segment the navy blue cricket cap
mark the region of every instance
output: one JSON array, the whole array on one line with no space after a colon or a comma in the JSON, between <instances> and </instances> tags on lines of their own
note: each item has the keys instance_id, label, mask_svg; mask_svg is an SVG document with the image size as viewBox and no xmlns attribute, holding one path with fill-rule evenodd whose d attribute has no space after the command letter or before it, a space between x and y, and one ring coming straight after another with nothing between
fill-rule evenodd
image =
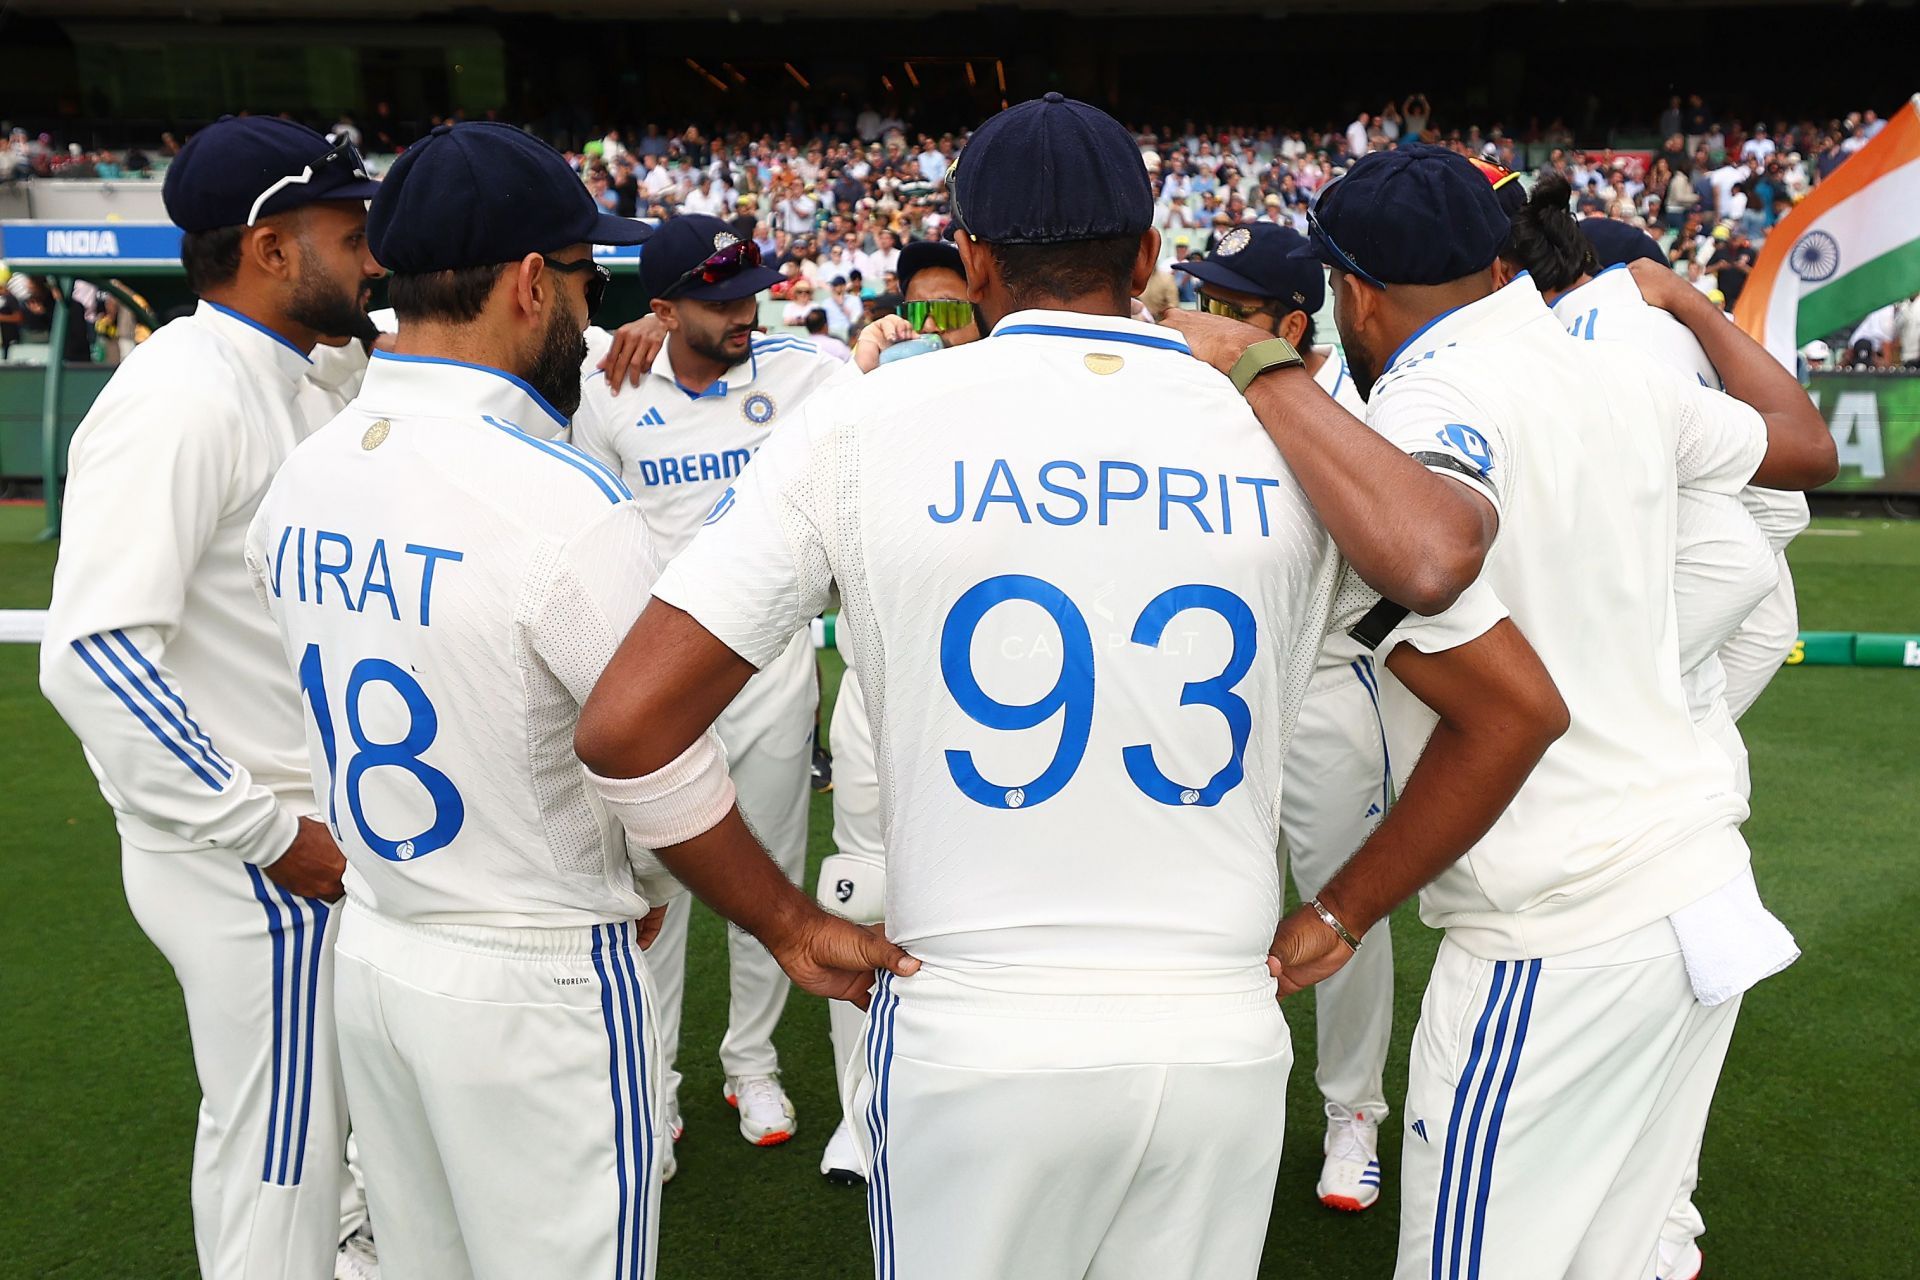
<instances>
[{"instance_id":1,"label":"navy blue cricket cap","mask_svg":"<svg viewBox=\"0 0 1920 1280\"><path fill-rule=\"evenodd\" d=\"M1324 189L1310 216L1309 244L1297 252L1381 286L1443 284L1487 269L1510 233L1510 222L1486 177L1463 156L1440 146L1416 145L1362 156L1344 176Z\"/></svg>"},{"instance_id":2,"label":"navy blue cricket cap","mask_svg":"<svg viewBox=\"0 0 1920 1280\"><path fill-rule=\"evenodd\" d=\"M505 124L484 121L438 126L403 152L385 176L369 210L368 235L374 258L391 272L421 274L506 263L579 243L621 245L643 243L652 233L647 224L603 212L559 152L547 144Z\"/></svg>"},{"instance_id":3,"label":"navy blue cricket cap","mask_svg":"<svg viewBox=\"0 0 1920 1280\"><path fill-rule=\"evenodd\" d=\"M974 132L947 176L953 213L962 230L975 239L994 244L1050 244L1139 235L1151 226L1154 204L1150 181L1135 136L1106 112L1051 91L1042 98L1021 103L991 117Z\"/></svg>"},{"instance_id":4,"label":"navy blue cricket cap","mask_svg":"<svg viewBox=\"0 0 1920 1280\"><path fill-rule=\"evenodd\" d=\"M187 233L250 225L262 218L323 200L370 200L380 185L368 176L361 154L343 139L338 145L309 127L273 116L237 117L228 115L195 133L168 167L163 183L163 202L170 220Z\"/></svg>"},{"instance_id":5,"label":"navy blue cricket cap","mask_svg":"<svg viewBox=\"0 0 1920 1280\"><path fill-rule=\"evenodd\" d=\"M1202 282L1283 303L1282 315L1290 309L1316 313L1325 301L1325 278L1319 263L1307 256L1293 256L1306 245L1306 238L1291 228L1267 221L1232 228L1221 234L1209 256L1172 263L1171 270L1188 273Z\"/></svg>"},{"instance_id":6,"label":"navy blue cricket cap","mask_svg":"<svg viewBox=\"0 0 1920 1280\"><path fill-rule=\"evenodd\" d=\"M958 274L964 281L965 271L959 250L953 243L943 240L917 240L910 243L900 250L896 271L900 292L904 295L913 276L924 269L943 268Z\"/></svg>"},{"instance_id":7,"label":"navy blue cricket cap","mask_svg":"<svg viewBox=\"0 0 1920 1280\"><path fill-rule=\"evenodd\" d=\"M657 227L640 260L641 285L648 299L660 298L691 272L725 249L744 242L749 251L741 260L738 269L711 283L696 282L673 292L672 299L711 302L733 301L765 291L782 278L777 270L761 265L752 241L743 242L733 227L716 216L694 214L671 218Z\"/></svg>"},{"instance_id":8,"label":"navy blue cricket cap","mask_svg":"<svg viewBox=\"0 0 1920 1280\"><path fill-rule=\"evenodd\" d=\"M1602 268L1644 259L1668 266L1668 259L1654 239L1646 232L1625 222L1604 218L1578 219L1578 228L1590 243Z\"/></svg>"}]
</instances>

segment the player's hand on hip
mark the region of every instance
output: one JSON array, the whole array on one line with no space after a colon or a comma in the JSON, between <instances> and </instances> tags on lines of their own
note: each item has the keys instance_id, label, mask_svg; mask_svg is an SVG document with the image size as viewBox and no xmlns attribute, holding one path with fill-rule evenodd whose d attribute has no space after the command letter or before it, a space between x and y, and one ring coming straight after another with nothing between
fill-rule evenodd
<instances>
[{"instance_id":1,"label":"player's hand on hip","mask_svg":"<svg viewBox=\"0 0 1920 1280\"><path fill-rule=\"evenodd\" d=\"M346 866L345 860L326 826L312 818L300 817L295 838L281 857L263 869L266 876L282 888L303 897L335 902L343 896L342 876Z\"/></svg>"},{"instance_id":2,"label":"player's hand on hip","mask_svg":"<svg viewBox=\"0 0 1920 1280\"><path fill-rule=\"evenodd\" d=\"M1278 984L1278 998L1283 999L1336 974L1355 953L1309 906L1303 905L1281 921L1268 958L1268 967Z\"/></svg>"},{"instance_id":3,"label":"player's hand on hip","mask_svg":"<svg viewBox=\"0 0 1920 1280\"><path fill-rule=\"evenodd\" d=\"M877 969L907 977L919 969L919 961L887 939L879 926L863 927L821 910L772 951L776 959L795 984L810 993L832 999L848 1000L864 1010L867 1006Z\"/></svg>"},{"instance_id":4,"label":"player's hand on hip","mask_svg":"<svg viewBox=\"0 0 1920 1280\"><path fill-rule=\"evenodd\" d=\"M887 348L899 342L911 340L916 336L910 323L899 315L879 316L862 330L853 353L853 360L863 373L873 371L878 365L881 353Z\"/></svg>"},{"instance_id":5,"label":"player's hand on hip","mask_svg":"<svg viewBox=\"0 0 1920 1280\"><path fill-rule=\"evenodd\" d=\"M1205 312L1174 308L1167 311L1160 319L1161 324L1182 334L1194 356L1223 373L1228 373L1241 355L1250 347L1274 336L1241 321Z\"/></svg>"},{"instance_id":6,"label":"player's hand on hip","mask_svg":"<svg viewBox=\"0 0 1920 1280\"><path fill-rule=\"evenodd\" d=\"M636 933L639 946L644 950L651 946L663 929L669 903L652 907L637 923Z\"/></svg>"},{"instance_id":7,"label":"player's hand on hip","mask_svg":"<svg viewBox=\"0 0 1920 1280\"><path fill-rule=\"evenodd\" d=\"M617 396L623 385L638 386L666 342L667 330L657 316L649 313L614 330L612 345L597 367L605 373L610 393Z\"/></svg>"}]
</instances>

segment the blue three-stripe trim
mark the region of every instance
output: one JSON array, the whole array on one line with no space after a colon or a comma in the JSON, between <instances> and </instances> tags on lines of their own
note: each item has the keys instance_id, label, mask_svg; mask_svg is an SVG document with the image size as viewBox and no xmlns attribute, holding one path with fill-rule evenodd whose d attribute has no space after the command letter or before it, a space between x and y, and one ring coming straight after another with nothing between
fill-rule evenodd
<instances>
[{"instance_id":1,"label":"blue three-stripe trim","mask_svg":"<svg viewBox=\"0 0 1920 1280\"><path fill-rule=\"evenodd\" d=\"M1382 751L1383 770L1380 805L1383 814L1390 806L1392 799L1392 774L1390 756L1379 702L1378 677L1370 656L1363 655L1349 664L1359 681L1368 694L1373 707Z\"/></svg>"},{"instance_id":2,"label":"blue three-stripe trim","mask_svg":"<svg viewBox=\"0 0 1920 1280\"><path fill-rule=\"evenodd\" d=\"M483 414L483 420L509 437L517 440L548 456L568 465L587 476L610 502L616 503L632 497L631 492L616 472L602 462L572 445L561 441L542 439L524 431L512 422Z\"/></svg>"},{"instance_id":3,"label":"blue three-stripe trim","mask_svg":"<svg viewBox=\"0 0 1920 1280\"><path fill-rule=\"evenodd\" d=\"M617 1192L616 1280L643 1280L646 1276L655 1153L652 1096L648 1081L648 1047L642 984L634 954L630 923L594 926L591 956L600 984L601 1007L607 1038Z\"/></svg>"},{"instance_id":4,"label":"blue three-stripe trim","mask_svg":"<svg viewBox=\"0 0 1920 1280\"><path fill-rule=\"evenodd\" d=\"M315 1022L320 1000L332 997L320 991L320 970L330 909L324 902L295 895L270 881L256 866L247 865L253 891L265 914L271 943L273 991L272 1040L273 1075L270 1090L269 1125L263 1153L262 1182L283 1186L298 1186L302 1181L313 1095Z\"/></svg>"},{"instance_id":5,"label":"blue three-stripe trim","mask_svg":"<svg viewBox=\"0 0 1920 1280\"><path fill-rule=\"evenodd\" d=\"M182 698L162 677L158 670L121 629L69 642L72 649L108 690L140 721L150 734L216 794L233 775L233 766L215 749L209 737L191 717Z\"/></svg>"},{"instance_id":6,"label":"blue three-stripe trim","mask_svg":"<svg viewBox=\"0 0 1920 1280\"><path fill-rule=\"evenodd\" d=\"M888 1119L891 1067L894 1050L894 1025L899 999L892 991L893 975L884 971L878 975L866 1023L865 1062L871 1090L866 1119L873 1158L868 1181L870 1230L876 1262L875 1280L896 1280L897 1266L891 1208Z\"/></svg>"},{"instance_id":7,"label":"blue three-stripe trim","mask_svg":"<svg viewBox=\"0 0 1920 1280\"><path fill-rule=\"evenodd\" d=\"M1431 1248L1431 1280L1478 1280L1497 1141L1526 1037L1542 962L1535 960L1495 962L1487 1001L1474 1029L1469 1054L1457 1086L1450 1117Z\"/></svg>"}]
</instances>

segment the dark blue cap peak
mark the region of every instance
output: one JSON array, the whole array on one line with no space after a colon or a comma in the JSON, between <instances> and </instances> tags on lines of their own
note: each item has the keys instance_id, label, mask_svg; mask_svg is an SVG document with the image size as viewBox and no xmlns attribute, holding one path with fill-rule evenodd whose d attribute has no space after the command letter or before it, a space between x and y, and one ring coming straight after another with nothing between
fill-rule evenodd
<instances>
[{"instance_id":1,"label":"dark blue cap peak","mask_svg":"<svg viewBox=\"0 0 1920 1280\"><path fill-rule=\"evenodd\" d=\"M1326 188L1314 207L1308 244L1297 252L1382 286L1443 284L1487 269L1509 234L1510 222L1488 180L1467 158L1440 146L1414 145L1365 155L1343 177Z\"/></svg>"},{"instance_id":2,"label":"dark blue cap peak","mask_svg":"<svg viewBox=\"0 0 1920 1280\"><path fill-rule=\"evenodd\" d=\"M602 212L558 151L524 132L494 121L439 125L403 153L388 172L368 213L369 244L377 261L395 273L418 274L505 263L578 243L619 245L643 243L652 232L646 224Z\"/></svg>"},{"instance_id":3,"label":"dark blue cap peak","mask_svg":"<svg viewBox=\"0 0 1920 1280\"><path fill-rule=\"evenodd\" d=\"M649 299L659 298L692 271L720 251L741 242L741 238L727 222L710 215L691 214L672 218L662 223L642 254L640 269L642 288ZM782 279L779 272L769 267L743 262L735 273L710 284L698 283L676 290L671 300L714 302L733 301L759 293Z\"/></svg>"},{"instance_id":4,"label":"dark blue cap peak","mask_svg":"<svg viewBox=\"0 0 1920 1280\"><path fill-rule=\"evenodd\" d=\"M1233 227L1221 234L1207 258L1172 263L1172 270L1186 272L1204 283L1281 302L1280 315L1292 310L1316 313L1325 301L1325 277L1319 264L1307 256L1293 256L1307 244L1306 239L1290 227L1264 221Z\"/></svg>"},{"instance_id":5,"label":"dark blue cap peak","mask_svg":"<svg viewBox=\"0 0 1920 1280\"><path fill-rule=\"evenodd\" d=\"M272 116L224 117L194 134L167 169L161 193L169 218L185 232L201 232L226 227L250 225L265 217L324 200L369 200L378 190L358 152L343 140L338 144L302 124Z\"/></svg>"},{"instance_id":6,"label":"dark blue cap peak","mask_svg":"<svg viewBox=\"0 0 1920 1280\"><path fill-rule=\"evenodd\" d=\"M1154 202L1151 186L1139 148L1129 131L1106 112L1051 91L1042 98L1020 103L990 118L977 129L947 175L954 215L961 229L978 241L1000 244L1049 244L1138 235L1151 226Z\"/></svg>"},{"instance_id":7,"label":"dark blue cap peak","mask_svg":"<svg viewBox=\"0 0 1920 1280\"><path fill-rule=\"evenodd\" d=\"M1576 225L1592 246L1601 267L1605 268L1641 259L1667 265L1668 259L1655 240L1646 232L1625 222L1604 218L1579 219Z\"/></svg>"},{"instance_id":8,"label":"dark blue cap peak","mask_svg":"<svg viewBox=\"0 0 1920 1280\"><path fill-rule=\"evenodd\" d=\"M905 295L915 274L929 268L946 268L965 278L964 265L957 247L947 240L919 240L911 242L901 249L896 267L896 273L901 294Z\"/></svg>"}]
</instances>

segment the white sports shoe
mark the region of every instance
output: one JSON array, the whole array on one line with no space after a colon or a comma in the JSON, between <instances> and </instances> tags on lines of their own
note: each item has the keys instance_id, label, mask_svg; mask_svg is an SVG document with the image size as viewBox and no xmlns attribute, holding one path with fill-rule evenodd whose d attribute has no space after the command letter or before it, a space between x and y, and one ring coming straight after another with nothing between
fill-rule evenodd
<instances>
[{"instance_id":1,"label":"white sports shoe","mask_svg":"<svg viewBox=\"0 0 1920 1280\"><path fill-rule=\"evenodd\" d=\"M1328 1125L1324 1145L1325 1160L1316 1190L1322 1205L1344 1212L1361 1212L1371 1207L1379 1197L1381 1170L1377 1155L1377 1120L1329 1102L1326 1106Z\"/></svg>"},{"instance_id":2,"label":"white sports shoe","mask_svg":"<svg viewBox=\"0 0 1920 1280\"><path fill-rule=\"evenodd\" d=\"M673 1146L670 1142L661 1155L661 1179L663 1185L672 1181L677 1172L677 1157Z\"/></svg>"},{"instance_id":3,"label":"white sports shoe","mask_svg":"<svg viewBox=\"0 0 1920 1280\"><path fill-rule=\"evenodd\" d=\"M379 1262L370 1230L364 1223L339 1246L333 1274L336 1280L380 1280Z\"/></svg>"},{"instance_id":4,"label":"white sports shoe","mask_svg":"<svg viewBox=\"0 0 1920 1280\"><path fill-rule=\"evenodd\" d=\"M774 1146L790 1140L798 1130L795 1108L781 1086L777 1074L727 1078L724 1094L727 1102L738 1110L740 1118L739 1129L744 1139L758 1146Z\"/></svg>"},{"instance_id":5,"label":"white sports shoe","mask_svg":"<svg viewBox=\"0 0 1920 1280\"><path fill-rule=\"evenodd\" d=\"M863 1153L853 1135L847 1121L843 1118L828 1142L820 1166L821 1173L830 1183L847 1186L860 1186L866 1183L866 1164Z\"/></svg>"},{"instance_id":6,"label":"white sports shoe","mask_svg":"<svg viewBox=\"0 0 1920 1280\"><path fill-rule=\"evenodd\" d=\"M1689 1240L1683 1248L1672 1244L1664 1238L1659 1243L1657 1280L1699 1280L1703 1267L1703 1254L1695 1242Z\"/></svg>"}]
</instances>

